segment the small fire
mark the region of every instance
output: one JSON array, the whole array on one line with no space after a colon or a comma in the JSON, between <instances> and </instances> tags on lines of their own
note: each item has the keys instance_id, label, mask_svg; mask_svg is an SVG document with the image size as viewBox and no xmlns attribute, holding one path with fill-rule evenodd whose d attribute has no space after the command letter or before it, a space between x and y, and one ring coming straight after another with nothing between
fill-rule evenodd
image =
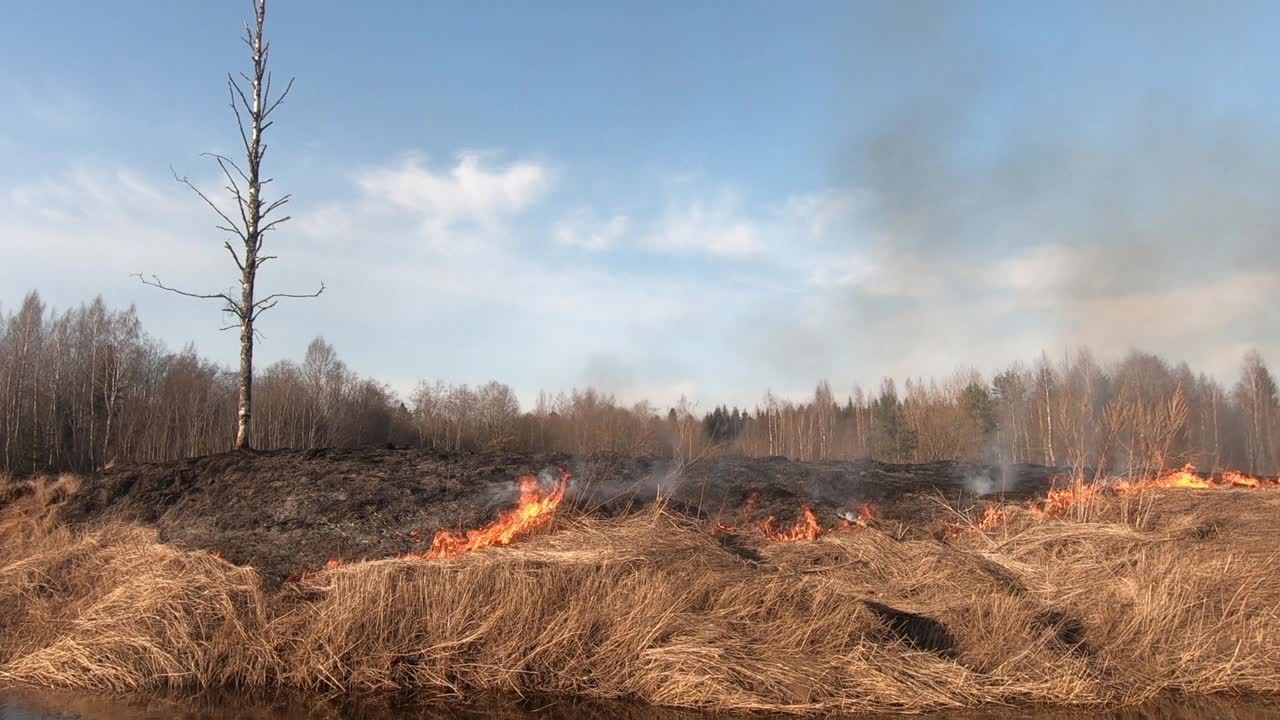
<instances>
[{"instance_id":1,"label":"small fire","mask_svg":"<svg viewBox=\"0 0 1280 720\"><path fill-rule=\"evenodd\" d=\"M1157 487L1199 489L1208 489L1214 486L1209 481L1200 477L1196 474L1194 466L1188 464L1179 470L1169 472L1161 476L1154 482Z\"/></svg>"},{"instance_id":2,"label":"small fire","mask_svg":"<svg viewBox=\"0 0 1280 720\"><path fill-rule=\"evenodd\" d=\"M1140 492L1151 489L1160 488L1207 489L1236 488L1260 488L1274 483L1267 479L1249 475L1238 471L1224 471L1216 481L1212 476L1202 478L1193 465L1189 464L1180 469L1167 472L1150 481L1134 483L1120 482L1115 485L1117 492L1126 493Z\"/></svg>"},{"instance_id":3,"label":"small fire","mask_svg":"<svg viewBox=\"0 0 1280 720\"><path fill-rule=\"evenodd\" d=\"M446 559L494 545L508 545L516 538L544 528L551 522L557 509L563 500L570 476L569 472L561 471L561 477L554 487L548 491L536 476L529 475L519 478L520 499L518 507L500 516L496 521L482 528L463 532L441 531L436 534L428 551L411 556L429 559Z\"/></svg>"},{"instance_id":4,"label":"small fire","mask_svg":"<svg viewBox=\"0 0 1280 720\"><path fill-rule=\"evenodd\" d=\"M859 513L857 524L860 526L865 527L874 521L878 519L878 512L875 506L868 503L863 506Z\"/></svg>"},{"instance_id":5,"label":"small fire","mask_svg":"<svg viewBox=\"0 0 1280 720\"><path fill-rule=\"evenodd\" d=\"M772 515L761 526L765 536L768 540L780 542L792 542L806 540L810 541L815 540L822 534L823 530L809 506L804 506L801 518L797 520L790 529L779 529L774 527L775 519Z\"/></svg>"},{"instance_id":6,"label":"small fire","mask_svg":"<svg viewBox=\"0 0 1280 720\"><path fill-rule=\"evenodd\" d=\"M982 517L979 521L978 526L980 530L987 531L994 530L1004 526L1008 519L1007 511L1002 507L998 505L992 504L986 508Z\"/></svg>"},{"instance_id":7,"label":"small fire","mask_svg":"<svg viewBox=\"0 0 1280 720\"><path fill-rule=\"evenodd\" d=\"M813 541L827 532L838 529L856 527L867 527L877 520L878 512L873 504L864 504L856 514L851 509L838 513L841 520L840 525L825 529L817 518L810 506L803 506L801 516L789 527L779 527L775 516L770 516L763 521L752 520L751 516L755 508L758 496L753 492L734 522L716 521L711 528L711 535L735 534L742 530L758 528L767 540L777 542Z\"/></svg>"},{"instance_id":8,"label":"small fire","mask_svg":"<svg viewBox=\"0 0 1280 720\"><path fill-rule=\"evenodd\" d=\"M1136 480L1113 479L1104 483L1085 484L1078 482L1066 487L1050 489L1045 498L1028 502L1025 507L1032 515L1042 518L1060 517L1076 506L1096 500L1108 492L1120 495L1135 495L1162 489L1196 489L1259 488L1280 483L1234 471L1224 471L1218 480L1200 475L1192 465L1187 465L1180 469L1169 471L1152 478ZM993 505L987 508L977 524L979 529L985 531L995 530L1005 525L1008 519L1007 508Z\"/></svg>"},{"instance_id":9,"label":"small fire","mask_svg":"<svg viewBox=\"0 0 1280 720\"><path fill-rule=\"evenodd\" d=\"M328 560L324 566L326 570L331 570L336 569L342 566L343 562L340 558L334 558L329 560Z\"/></svg>"},{"instance_id":10,"label":"small fire","mask_svg":"<svg viewBox=\"0 0 1280 720\"><path fill-rule=\"evenodd\" d=\"M855 526L862 527L867 527L877 519L877 511L874 505L868 503L863 505L860 511L855 515L851 510L842 512L841 515L843 521L841 527L846 528Z\"/></svg>"},{"instance_id":11,"label":"small fire","mask_svg":"<svg viewBox=\"0 0 1280 720\"><path fill-rule=\"evenodd\" d=\"M1059 488L1051 488L1044 499L1038 502L1033 501L1028 504L1028 508L1032 513L1046 517L1060 517L1079 504L1097 499L1101 494L1101 485L1087 485L1080 483L1076 483L1070 486Z\"/></svg>"},{"instance_id":12,"label":"small fire","mask_svg":"<svg viewBox=\"0 0 1280 720\"><path fill-rule=\"evenodd\" d=\"M1263 481L1259 478L1251 476L1235 471L1228 471L1223 473L1222 478L1224 484L1234 487L1258 488L1263 485Z\"/></svg>"}]
</instances>

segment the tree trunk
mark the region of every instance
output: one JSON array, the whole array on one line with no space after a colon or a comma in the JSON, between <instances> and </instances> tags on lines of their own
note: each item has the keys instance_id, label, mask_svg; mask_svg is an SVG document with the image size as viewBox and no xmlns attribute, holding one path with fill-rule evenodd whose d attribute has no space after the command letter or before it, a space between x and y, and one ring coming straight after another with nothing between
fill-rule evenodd
<instances>
[{"instance_id":1,"label":"tree trunk","mask_svg":"<svg viewBox=\"0 0 1280 720\"><path fill-rule=\"evenodd\" d=\"M243 450L252 449L251 429L253 365L252 360L254 339L253 322L254 318L251 311L242 314L241 321L238 419L237 432L235 448ZM246 243L245 269L242 278L242 308L252 308L254 301L254 288L257 259L254 246ZM251 203L257 199L251 184Z\"/></svg>"},{"instance_id":2,"label":"tree trunk","mask_svg":"<svg viewBox=\"0 0 1280 720\"><path fill-rule=\"evenodd\" d=\"M251 421L252 389L252 372L253 334L252 316L247 314L241 321L241 344L239 378L239 401L236 449L251 449L250 425ZM243 289L243 299L244 307L251 307L253 302L253 275L246 273Z\"/></svg>"},{"instance_id":3,"label":"tree trunk","mask_svg":"<svg viewBox=\"0 0 1280 720\"><path fill-rule=\"evenodd\" d=\"M1049 384L1045 381L1045 414L1047 429L1047 449L1046 464L1052 466L1056 464L1056 460L1053 439L1053 424L1052 409Z\"/></svg>"}]
</instances>

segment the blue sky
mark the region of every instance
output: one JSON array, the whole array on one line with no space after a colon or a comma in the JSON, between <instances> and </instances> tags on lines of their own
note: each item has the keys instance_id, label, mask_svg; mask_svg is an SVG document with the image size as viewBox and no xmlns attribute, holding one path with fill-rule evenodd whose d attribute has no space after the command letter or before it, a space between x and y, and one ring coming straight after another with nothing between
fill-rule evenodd
<instances>
[{"instance_id":1,"label":"blue sky","mask_svg":"<svg viewBox=\"0 0 1280 720\"><path fill-rule=\"evenodd\" d=\"M824 377L841 393L884 376L947 376L963 366L984 370L1085 344L1106 360L1137 346L1231 378L1245 348L1280 357L1275 240L1280 220L1272 195L1280 177L1280 141L1274 86L1280 61L1270 45L1280 13L1271 3L836 3L353 3L273 0L268 22L277 75L299 79L272 132L268 170L294 195L293 220L272 240L283 259L262 274L269 290L303 290L324 279L329 289L321 299L281 306L264 318L258 364L300 355L310 337L323 333L354 369L407 390L418 378L510 382L526 401L539 391L594 384L628 399L753 402L766 391L802 396ZM173 284L214 291L235 282L206 208L170 178L169 165L216 190L200 152L235 150L223 78L246 61L237 36L248 2L13 3L0 32L0 176L0 306L13 307L30 288L61 307L101 293L113 304L136 303L146 327L175 348L194 340L203 353L230 364L236 337L220 332L217 308L142 288L128 273L152 271Z\"/></svg>"}]
</instances>

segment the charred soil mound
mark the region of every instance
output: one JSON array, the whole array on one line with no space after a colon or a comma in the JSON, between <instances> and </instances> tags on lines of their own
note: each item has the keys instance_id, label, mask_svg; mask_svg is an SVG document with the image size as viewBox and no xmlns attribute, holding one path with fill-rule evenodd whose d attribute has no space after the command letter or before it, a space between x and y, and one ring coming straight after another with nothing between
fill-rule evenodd
<instances>
[{"instance_id":1,"label":"charred soil mound","mask_svg":"<svg viewBox=\"0 0 1280 720\"><path fill-rule=\"evenodd\" d=\"M573 473L567 500L571 513L611 517L641 509L662 495L669 510L706 518L736 518L750 505L753 517L791 523L808 504L826 527L838 523L840 514L873 503L883 522L898 526L898 534L924 533L943 510L941 500L960 506L985 496L1024 499L1044 494L1060 471L1042 466L1022 465L999 467L949 462L902 466L871 461L799 463L780 458L723 457L682 465L668 459L496 452L447 454L419 450L378 448L224 453L168 463L131 465L111 469L92 479L63 507L62 519L78 527L113 519L158 526L163 540L185 548L215 551L236 564L251 565L272 581L323 566L329 559L375 559L416 552L439 530L481 526L516 504L516 478L557 467Z\"/></svg>"}]
</instances>

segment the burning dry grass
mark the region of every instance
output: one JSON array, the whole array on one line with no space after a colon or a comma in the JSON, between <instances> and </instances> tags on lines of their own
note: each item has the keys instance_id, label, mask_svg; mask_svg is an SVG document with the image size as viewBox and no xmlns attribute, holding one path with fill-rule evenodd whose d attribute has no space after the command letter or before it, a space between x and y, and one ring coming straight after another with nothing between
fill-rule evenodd
<instances>
[{"instance_id":1,"label":"burning dry grass","mask_svg":"<svg viewBox=\"0 0 1280 720\"><path fill-rule=\"evenodd\" d=\"M268 594L253 570L160 543L152 530L115 524L75 533L57 524L52 508L73 483L67 479L34 483L14 496L0 518L0 682L111 690L188 689L223 685L335 690L417 688L444 693L495 690L635 698L668 705L795 712L920 710L992 703L1128 703L1166 691L1280 693L1280 589L1273 519L1280 514L1280 492L1225 490L1199 505L1186 490L1146 496L1141 521L1121 516L1134 498L1107 498L1090 523L1038 518L1016 508L997 533L965 532L952 541L899 540L870 528L825 533L817 542L774 543L722 534L660 510L618 520L560 519L554 530L518 543L445 560L395 559L335 566Z\"/></svg>"}]
</instances>

